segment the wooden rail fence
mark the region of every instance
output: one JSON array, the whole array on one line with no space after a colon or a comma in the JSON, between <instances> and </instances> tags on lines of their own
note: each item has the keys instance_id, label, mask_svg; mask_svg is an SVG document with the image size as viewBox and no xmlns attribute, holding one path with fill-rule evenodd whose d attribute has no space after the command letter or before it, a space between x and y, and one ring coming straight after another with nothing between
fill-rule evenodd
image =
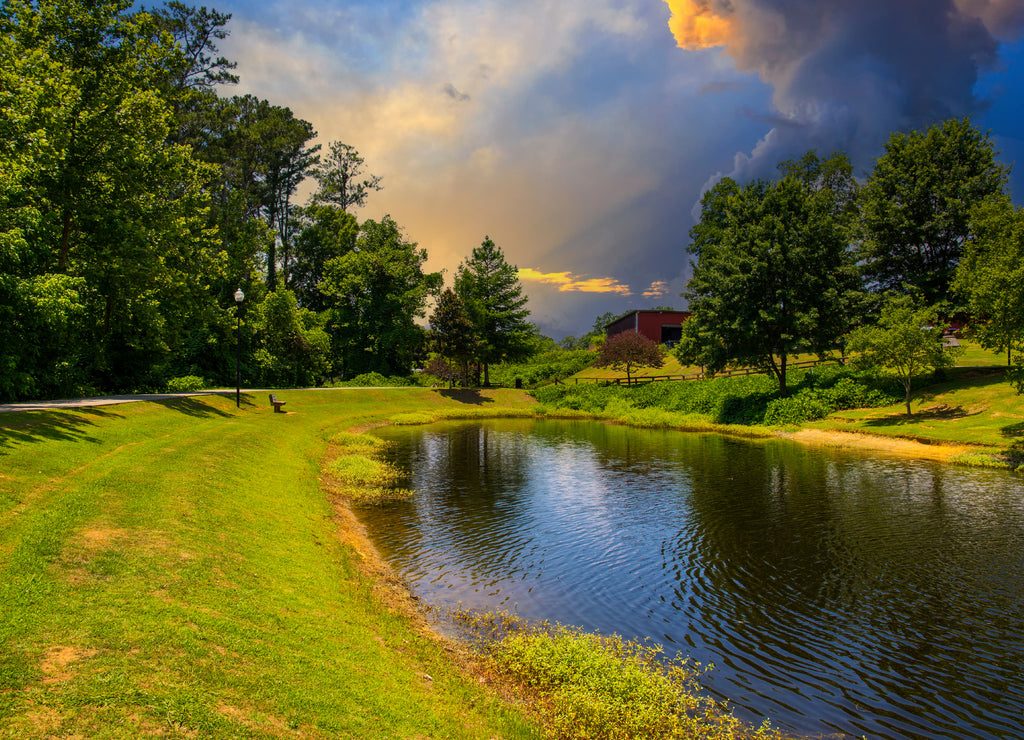
<instances>
[{"instance_id":1,"label":"wooden rail fence","mask_svg":"<svg viewBox=\"0 0 1024 740\"><path fill-rule=\"evenodd\" d=\"M574 384L578 385L580 381L598 383L602 382L617 385L637 385L653 382L677 380L677 381L700 380L705 378L705 372L671 375L657 375L633 377L627 382L627 378L603 378L577 377L573 378ZM836 359L814 360L791 363L787 363L787 368L812 368L824 364L835 364L846 365L846 356ZM765 374L765 371L754 368L742 368L718 373L713 377L729 377ZM559 383L567 383L568 379Z\"/></svg>"}]
</instances>

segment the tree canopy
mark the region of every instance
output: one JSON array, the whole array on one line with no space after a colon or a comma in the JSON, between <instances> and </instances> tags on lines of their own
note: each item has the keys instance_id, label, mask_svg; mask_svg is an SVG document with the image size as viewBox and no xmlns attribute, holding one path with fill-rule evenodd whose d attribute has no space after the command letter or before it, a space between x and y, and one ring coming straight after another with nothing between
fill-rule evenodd
<instances>
[{"instance_id":1,"label":"tree canopy","mask_svg":"<svg viewBox=\"0 0 1024 740\"><path fill-rule=\"evenodd\" d=\"M1020 351L1024 342L1024 209L1015 208L1008 196L995 196L977 205L971 215L970 230L973 236L965 243L963 256L955 273L953 288L966 303L970 315L972 329L982 345L989 349L1006 352L1007 365L1011 364L1013 350Z\"/></svg>"},{"instance_id":2,"label":"tree canopy","mask_svg":"<svg viewBox=\"0 0 1024 740\"><path fill-rule=\"evenodd\" d=\"M861 243L860 254L868 287L878 292L919 290L927 302L933 304L946 300L954 273L970 233L970 212L974 205L1004 190L1009 170L998 163L990 138L967 120L949 120L924 132L894 133L885 145L885 152L878 160L862 192Z\"/></svg>"},{"instance_id":3,"label":"tree canopy","mask_svg":"<svg viewBox=\"0 0 1024 740\"><path fill-rule=\"evenodd\" d=\"M815 190L791 174L776 183L754 181L742 187L727 177L706 193L702 201L702 218L692 231L690 253L697 257L685 294L693 315L683 326L683 337L677 352L684 361L700 363L713 373L732 364L760 367L777 377L782 395L787 394L786 375L790 355L807 350L824 356L850 327L847 308L857 285L845 219L836 194L827 185Z\"/></svg>"},{"instance_id":4,"label":"tree canopy","mask_svg":"<svg viewBox=\"0 0 1024 740\"><path fill-rule=\"evenodd\" d=\"M627 384L631 383L632 373L636 369L648 367L658 368L663 366L665 358L663 350L652 340L634 330L630 330L611 335L598 349L598 357L594 363L594 367L607 367L626 372Z\"/></svg>"},{"instance_id":5,"label":"tree canopy","mask_svg":"<svg viewBox=\"0 0 1024 740\"><path fill-rule=\"evenodd\" d=\"M851 332L847 340L847 349L853 356L855 363L863 367L881 369L895 373L905 390L906 414L911 415L910 403L914 378L922 373L952 364L953 352L943 344L943 332L936 307L925 304L923 299L909 294L890 294L886 295L877 324L859 327Z\"/></svg>"}]
</instances>

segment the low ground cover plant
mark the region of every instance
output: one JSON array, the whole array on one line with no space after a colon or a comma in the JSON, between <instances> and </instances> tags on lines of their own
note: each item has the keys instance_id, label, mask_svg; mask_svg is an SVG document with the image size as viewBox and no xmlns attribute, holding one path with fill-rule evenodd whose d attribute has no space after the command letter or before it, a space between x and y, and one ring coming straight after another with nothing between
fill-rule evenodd
<instances>
[{"instance_id":1,"label":"low ground cover plant","mask_svg":"<svg viewBox=\"0 0 1024 740\"><path fill-rule=\"evenodd\" d=\"M456 615L457 620L475 632L487 655L493 671L520 687L534 702L541 721L551 737L567 740L605 738L609 740L679 738L690 740L732 740L742 738L781 738L767 723L756 729L747 727L704 691L699 679L708 672L698 664L680 658L666 659L661 647L649 643L626 640L616 635L606 636L546 622L530 622L506 613L479 615L464 613Z\"/></svg>"},{"instance_id":2,"label":"low ground cover plant","mask_svg":"<svg viewBox=\"0 0 1024 740\"><path fill-rule=\"evenodd\" d=\"M821 418L844 409L885 406L898 402L902 397L892 381L841 366L821 366L813 372L793 371L791 378L792 395L780 398L777 384L771 377L760 375L690 381L661 382L625 387L614 385L556 385L537 389L534 394L538 401L549 409L567 409L595 414L620 416L631 409L657 409L668 412L705 415L718 424L747 425L790 425Z\"/></svg>"}]
</instances>

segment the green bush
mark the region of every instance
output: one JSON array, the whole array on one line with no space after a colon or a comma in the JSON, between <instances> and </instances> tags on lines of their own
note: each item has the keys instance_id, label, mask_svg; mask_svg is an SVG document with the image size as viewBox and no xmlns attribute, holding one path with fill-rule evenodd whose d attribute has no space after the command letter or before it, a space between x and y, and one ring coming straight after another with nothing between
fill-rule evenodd
<instances>
[{"instance_id":1,"label":"green bush","mask_svg":"<svg viewBox=\"0 0 1024 740\"><path fill-rule=\"evenodd\" d=\"M540 388L532 393L548 409L573 411L625 418L633 410L658 410L682 414L701 414L717 424L742 425L790 425L824 417L839 410L883 406L899 402L901 395L889 380L882 381L842 366L821 366L812 373L801 370L790 371L789 378L793 395L784 399L779 397L778 385L772 377L765 375L714 378L698 381L657 382L631 386L595 385L557 385Z\"/></svg>"},{"instance_id":2,"label":"green bush","mask_svg":"<svg viewBox=\"0 0 1024 740\"><path fill-rule=\"evenodd\" d=\"M518 377L525 387L536 387L566 379L589 366L596 359L596 353L586 350L554 350L537 354L531 358L520 363L504 363L490 366L490 384L513 388Z\"/></svg>"},{"instance_id":3,"label":"green bush","mask_svg":"<svg viewBox=\"0 0 1024 740\"><path fill-rule=\"evenodd\" d=\"M542 706L541 719L552 737L570 739L603 738L629 740L664 738L728 740L739 738L780 738L767 724L756 730L748 729L705 692L698 680L705 673L699 665L681 660L664 660L661 647L611 636L603 636L560 626L515 627L514 618L503 621L515 629L488 646L495 669L539 697Z\"/></svg>"},{"instance_id":4,"label":"green bush","mask_svg":"<svg viewBox=\"0 0 1024 740\"><path fill-rule=\"evenodd\" d=\"M184 393L202 390L206 387L206 381L201 377L194 375L171 378L166 384L167 392L172 393Z\"/></svg>"},{"instance_id":5,"label":"green bush","mask_svg":"<svg viewBox=\"0 0 1024 740\"><path fill-rule=\"evenodd\" d=\"M411 381L407 378L396 376L385 376L377 372L371 372L358 375L348 380L334 384L339 387L393 387L398 386L402 387L412 385Z\"/></svg>"}]
</instances>

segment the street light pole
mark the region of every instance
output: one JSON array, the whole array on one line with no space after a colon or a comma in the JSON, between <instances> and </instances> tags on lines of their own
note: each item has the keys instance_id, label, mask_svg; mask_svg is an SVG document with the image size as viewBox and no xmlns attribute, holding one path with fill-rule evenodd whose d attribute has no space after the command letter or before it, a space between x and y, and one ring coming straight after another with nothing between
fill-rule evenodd
<instances>
[{"instance_id":1,"label":"street light pole","mask_svg":"<svg viewBox=\"0 0 1024 740\"><path fill-rule=\"evenodd\" d=\"M237 321L236 328L236 407L240 409L240 333L241 305L245 295L239 287L234 294L234 299L237 305L236 310Z\"/></svg>"}]
</instances>

